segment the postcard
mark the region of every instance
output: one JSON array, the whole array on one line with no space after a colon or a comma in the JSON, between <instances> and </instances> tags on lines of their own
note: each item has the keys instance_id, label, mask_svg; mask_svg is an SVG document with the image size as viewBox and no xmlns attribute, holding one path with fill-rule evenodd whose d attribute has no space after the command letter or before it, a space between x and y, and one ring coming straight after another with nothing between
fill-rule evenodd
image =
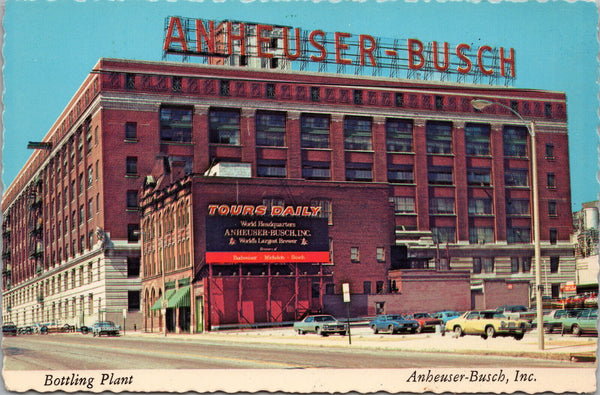
<instances>
[{"instance_id":1,"label":"postcard","mask_svg":"<svg viewBox=\"0 0 600 395\"><path fill-rule=\"evenodd\" d=\"M12 392L98 392L463 393L591 393L596 391L598 280L598 10L595 2L232 1L24 1L10 0L3 4L2 299L3 388Z\"/></svg>"}]
</instances>

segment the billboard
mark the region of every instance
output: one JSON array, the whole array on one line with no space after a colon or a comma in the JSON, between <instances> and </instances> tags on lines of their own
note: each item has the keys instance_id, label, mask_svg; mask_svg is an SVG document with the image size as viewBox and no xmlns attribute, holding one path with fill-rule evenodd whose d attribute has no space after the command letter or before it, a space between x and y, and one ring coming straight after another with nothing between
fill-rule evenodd
<instances>
[{"instance_id":1,"label":"billboard","mask_svg":"<svg viewBox=\"0 0 600 395\"><path fill-rule=\"evenodd\" d=\"M214 211L214 215L210 215L206 217L206 262L218 264L245 263L270 263L329 262L329 247L328 224L327 218L312 216L270 216L265 212L265 216L223 215L218 215L219 211ZM252 214L262 213L262 210L254 210Z\"/></svg>"}]
</instances>

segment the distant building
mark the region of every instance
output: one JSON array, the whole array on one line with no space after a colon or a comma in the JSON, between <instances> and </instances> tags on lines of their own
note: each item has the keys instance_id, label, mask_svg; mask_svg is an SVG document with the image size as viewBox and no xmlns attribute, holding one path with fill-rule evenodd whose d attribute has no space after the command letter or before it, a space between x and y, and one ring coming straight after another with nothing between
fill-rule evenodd
<instances>
[{"instance_id":1,"label":"distant building","mask_svg":"<svg viewBox=\"0 0 600 395\"><path fill-rule=\"evenodd\" d=\"M576 286L578 292L598 292L599 258L598 250L599 240L599 216L598 201L582 203L582 210L573 213L574 233L572 238L575 245L577 272Z\"/></svg>"}]
</instances>

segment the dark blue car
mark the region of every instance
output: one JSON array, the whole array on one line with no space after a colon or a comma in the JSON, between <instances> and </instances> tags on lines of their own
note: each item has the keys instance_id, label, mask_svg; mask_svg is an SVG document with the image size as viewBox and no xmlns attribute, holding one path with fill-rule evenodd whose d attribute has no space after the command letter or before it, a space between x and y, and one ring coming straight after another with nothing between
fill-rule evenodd
<instances>
[{"instance_id":1,"label":"dark blue car","mask_svg":"<svg viewBox=\"0 0 600 395\"><path fill-rule=\"evenodd\" d=\"M399 314L384 314L376 317L369 325L376 335L379 331L389 332L393 334L400 332L409 332L413 333L417 332L420 326L416 320L409 320L405 318Z\"/></svg>"}]
</instances>

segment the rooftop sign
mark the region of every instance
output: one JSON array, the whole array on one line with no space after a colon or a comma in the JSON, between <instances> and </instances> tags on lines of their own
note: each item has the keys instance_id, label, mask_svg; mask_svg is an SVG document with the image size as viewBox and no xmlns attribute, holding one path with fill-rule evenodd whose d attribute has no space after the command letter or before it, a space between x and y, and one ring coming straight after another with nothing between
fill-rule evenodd
<instances>
[{"instance_id":1,"label":"rooftop sign","mask_svg":"<svg viewBox=\"0 0 600 395\"><path fill-rule=\"evenodd\" d=\"M503 77L505 84L512 83L516 75L516 60L514 48L494 47L486 44L476 45L461 43L454 45L447 42L425 42L415 38L401 39L387 39L364 34L357 35L344 32L327 33L322 30L303 31L299 28L238 21L220 21L173 17L165 19L165 32L163 46L164 55L178 55L187 59L191 56L204 56L204 61L213 64L248 65L251 58L259 61L259 67L280 68L292 68L293 63L299 70L346 73L379 76L401 77L406 72L406 78L446 80L453 78L458 82L466 82L469 77L475 84L487 79L491 85Z\"/></svg>"}]
</instances>

